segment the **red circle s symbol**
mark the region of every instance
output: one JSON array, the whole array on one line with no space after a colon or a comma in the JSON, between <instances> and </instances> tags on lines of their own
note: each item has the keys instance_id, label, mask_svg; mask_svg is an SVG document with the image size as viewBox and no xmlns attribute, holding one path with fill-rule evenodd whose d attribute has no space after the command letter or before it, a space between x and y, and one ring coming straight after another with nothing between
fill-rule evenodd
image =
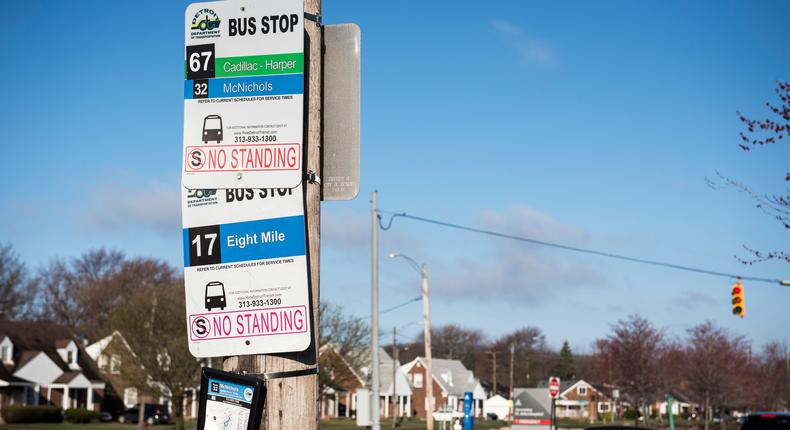
<instances>
[{"instance_id":1,"label":"red circle s symbol","mask_svg":"<svg viewBox=\"0 0 790 430\"><path fill-rule=\"evenodd\" d=\"M205 165L206 157L204 153L201 149L194 149L189 152L187 159L187 163L192 170L199 170Z\"/></svg>"},{"instance_id":2,"label":"red circle s symbol","mask_svg":"<svg viewBox=\"0 0 790 430\"><path fill-rule=\"evenodd\" d=\"M208 319L202 316L201 316L194 319L191 324L191 329L192 333L196 338L201 339L206 338L210 333L210 325Z\"/></svg>"}]
</instances>

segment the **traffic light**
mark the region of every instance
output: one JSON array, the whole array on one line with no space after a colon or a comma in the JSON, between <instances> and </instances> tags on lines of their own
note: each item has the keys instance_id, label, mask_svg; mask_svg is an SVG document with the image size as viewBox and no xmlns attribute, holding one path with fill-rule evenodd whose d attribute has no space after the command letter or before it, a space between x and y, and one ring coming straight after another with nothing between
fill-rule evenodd
<instances>
[{"instance_id":1,"label":"traffic light","mask_svg":"<svg viewBox=\"0 0 790 430\"><path fill-rule=\"evenodd\" d=\"M744 289L739 279L732 287L731 293L732 297L732 313L743 318L745 313Z\"/></svg>"}]
</instances>

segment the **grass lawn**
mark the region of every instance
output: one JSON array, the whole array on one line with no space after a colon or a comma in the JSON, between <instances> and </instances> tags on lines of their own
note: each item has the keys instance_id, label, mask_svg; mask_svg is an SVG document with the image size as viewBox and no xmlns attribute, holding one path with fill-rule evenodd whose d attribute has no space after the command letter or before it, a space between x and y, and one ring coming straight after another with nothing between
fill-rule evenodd
<instances>
[{"instance_id":1,"label":"grass lawn","mask_svg":"<svg viewBox=\"0 0 790 430\"><path fill-rule=\"evenodd\" d=\"M38 423L12 424L0 426L0 430L136 430L136 424L122 424L115 422L110 423L97 423L83 424L61 423ZM320 429L345 430L357 430L355 420L337 419L339 420L324 420L320 422ZM508 425L502 421L475 421L475 430L486 430L499 429ZM425 422L418 420L404 420L398 429L403 430L421 430L426 428ZM176 430L175 424L168 425L161 425L149 426L149 430ZM196 426L196 421L192 420L185 421L186 430L195 430ZM391 429L391 421L382 421L382 429ZM441 429L441 424L437 422L434 426L435 429Z\"/></svg>"},{"instance_id":2,"label":"grass lawn","mask_svg":"<svg viewBox=\"0 0 790 430\"><path fill-rule=\"evenodd\" d=\"M332 420L322 420L320 423L320 429L345 430L356 430L361 428L356 426L355 420L351 419L336 419ZM475 420L475 430L490 430L503 428L508 428L507 422L501 421L493 421ZM425 421L412 419L402 421L397 429L402 430L421 430L426 429L426 425ZM381 424L382 430L387 430L391 429L391 420L382 419ZM434 422L434 429L438 430L442 428L440 422ZM446 428L451 430L452 426L448 424Z\"/></svg>"},{"instance_id":3,"label":"grass lawn","mask_svg":"<svg viewBox=\"0 0 790 430\"><path fill-rule=\"evenodd\" d=\"M116 422L104 423L76 424L63 422L65 423L35 423L13 424L4 425L0 426L0 430L137 430L137 424L121 424ZM149 430L175 430L177 425L173 424L149 426ZM196 420L185 420L185 426L186 430L196 430Z\"/></svg>"}]
</instances>

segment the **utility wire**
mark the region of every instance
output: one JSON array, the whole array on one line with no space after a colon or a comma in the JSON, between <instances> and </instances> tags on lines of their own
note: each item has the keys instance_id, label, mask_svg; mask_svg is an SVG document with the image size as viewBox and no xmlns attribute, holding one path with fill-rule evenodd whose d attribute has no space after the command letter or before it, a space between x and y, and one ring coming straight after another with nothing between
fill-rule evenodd
<instances>
[{"instance_id":1,"label":"utility wire","mask_svg":"<svg viewBox=\"0 0 790 430\"><path fill-rule=\"evenodd\" d=\"M566 245L483 229L465 226L444 221L411 215L404 212L399 213L381 210L377 210L379 214L387 214L391 216L386 226L378 215L381 230L389 230L392 226L394 220L399 217L436 225L497 237L576 252L650 265L728 278L738 278L757 282L776 283L785 286L790 286L790 281L784 281L780 279L746 276L735 274L658 261L632 257L618 254Z\"/></svg>"},{"instance_id":2,"label":"utility wire","mask_svg":"<svg viewBox=\"0 0 790 430\"><path fill-rule=\"evenodd\" d=\"M423 298L421 297L416 297L397 305L391 307L384 310L379 310L379 315L387 313L396 310L409 304L414 302L419 301ZM368 319L372 316L371 315L367 315L367 316L362 319Z\"/></svg>"}]
</instances>

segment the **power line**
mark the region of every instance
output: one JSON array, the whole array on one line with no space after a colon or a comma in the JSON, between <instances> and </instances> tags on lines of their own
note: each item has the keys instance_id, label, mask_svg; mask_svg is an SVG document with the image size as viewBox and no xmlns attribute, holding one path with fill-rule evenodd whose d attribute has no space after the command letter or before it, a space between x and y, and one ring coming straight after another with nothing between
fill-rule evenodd
<instances>
[{"instance_id":1,"label":"power line","mask_svg":"<svg viewBox=\"0 0 790 430\"><path fill-rule=\"evenodd\" d=\"M396 310L409 304L414 302L419 301L423 298L421 297L416 297L397 305L391 307L384 310L379 310L379 315L387 313ZM362 319L368 319L372 316L371 315L367 315L367 316Z\"/></svg>"},{"instance_id":2,"label":"power line","mask_svg":"<svg viewBox=\"0 0 790 430\"><path fill-rule=\"evenodd\" d=\"M394 219L399 217L436 225L497 237L576 252L650 265L728 278L738 278L755 282L776 283L785 286L790 286L790 281L784 281L780 279L746 276L735 274L658 261L639 258L607 252L566 245L488 230L461 225L439 220L411 215L404 212L400 213L378 210L378 214L388 214L390 218L386 226L382 222L381 216L379 215L379 225L382 230L389 230L392 226Z\"/></svg>"}]
</instances>

